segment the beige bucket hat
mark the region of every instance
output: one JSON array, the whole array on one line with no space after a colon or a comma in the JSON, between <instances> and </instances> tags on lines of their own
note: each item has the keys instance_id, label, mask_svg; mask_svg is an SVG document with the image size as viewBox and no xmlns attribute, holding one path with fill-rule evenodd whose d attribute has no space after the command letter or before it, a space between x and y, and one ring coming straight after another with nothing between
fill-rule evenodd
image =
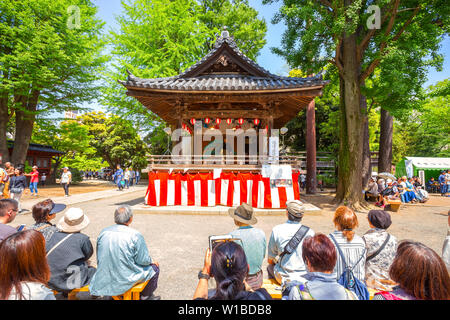
<instances>
[{"instance_id":1,"label":"beige bucket hat","mask_svg":"<svg viewBox=\"0 0 450 320\"><path fill-rule=\"evenodd\" d=\"M88 226L90 222L89 218L85 215L82 209L78 208L69 208L64 215L59 221L57 225L57 228L64 232L71 233L79 232Z\"/></svg>"}]
</instances>

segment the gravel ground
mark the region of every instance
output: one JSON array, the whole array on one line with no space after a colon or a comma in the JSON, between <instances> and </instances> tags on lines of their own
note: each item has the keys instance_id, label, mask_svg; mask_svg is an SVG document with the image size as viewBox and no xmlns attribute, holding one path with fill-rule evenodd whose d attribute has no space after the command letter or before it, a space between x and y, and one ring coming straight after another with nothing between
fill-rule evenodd
<instances>
[{"instance_id":1,"label":"gravel ground","mask_svg":"<svg viewBox=\"0 0 450 320\"><path fill-rule=\"evenodd\" d=\"M228 233L235 228L233 221L227 216L195 215L145 214L136 213L131 227L137 229L144 235L152 258L160 263L161 270L158 287L155 294L160 295L162 299L192 299L197 283L197 274L203 264L204 253L208 245L208 236ZM412 239L422 242L441 254L442 245L447 233L447 213L450 208L450 198L442 198L438 196L434 196L426 205L402 206L400 213L391 213L393 222L389 231L399 239ZM83 232L89 236L95 245L96 238L102 229L114 223L113 218L113 213L116 207L121 204L135 205L144 201L142 191L122 195L118 194L111 198L81 203L73 206L82 208L90 218L91 223ZM304 215L303 222L317 232L327 233L332 232L334 228L332 222L334 206L328 203L332 198L330 194L302 197L324 210ZM268 242L273 226L284 222L287 218L283 215L269 216L258 216L258 222L256 226L264 231ZM369 228L365 213L357 213L359 221L359 227L355 233L362 236ZM16 226L23 223L28 225L34 223L30 213L17 216L11 225ZM58 213L54 223L58 221L64 213ZM264 261L264 276L267 277L265 270L267 263Z\"/></svg>"}]
</instances>

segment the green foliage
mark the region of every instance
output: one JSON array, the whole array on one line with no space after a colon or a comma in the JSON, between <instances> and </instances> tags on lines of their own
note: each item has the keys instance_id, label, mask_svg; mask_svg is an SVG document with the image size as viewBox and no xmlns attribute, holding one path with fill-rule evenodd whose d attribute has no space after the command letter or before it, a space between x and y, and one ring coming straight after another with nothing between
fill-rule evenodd
<instances>
[{"instance_id":1,"label":"green foliage","mask_svg":"<svg viewBox=\"0 0 450 320\"><path fill-rule=\"evenodd\" d=\"M117 17L120 31L111 31L109 37L112 47L113 62L109 71L105 76L106 84L103 89L102 104L108 107L108 110L134 122L139 131L143 130L157 133L153 127L166 126L157 116L149 111L136 99L126 96L126 89L116 81L126 79L128 69L136 76L143 78L152 78L173 76L182 72L201 58L209 51L222 27L226 26L235 39L241 50L251 58L256 58L259 51L264 45L266 28L265 22L257 18L257 12L249 6L247 0L231 0L211 1L181 0L177 1L163 0L136 0L134 1L122 1L124 13Z\"/></svg>"},{"instance_id":2,"label":"green foliage","mask_svg":"<svg viewBox=\"0 0 450 320\"><path fill-rule=\"evenodd\" d=\"M440 157L450 157L450 123L446 117L450 112L450 95L446 90L450 79L446 79L429 88L427 93L428 98L422 102L421 110L414 112L405 119L396 123L394 134L394 163L397 163L402 157L407 156Z\"/></svg>"},{"instance_id":3,"label":"green foliage","mask_svg":"<svg viewBox=\"0 0 450 320\"><path fill-rule=\"evenodd\" d=\"M92 137L89 142L90 146L95 150L95 154L105 160L110 166L114 168L119 164L123 167L127 167L131 166L136 169L144 169L147 165L147 161L146 157L148 152L148 148L134 127L133 122L114 115L107 115L101 112L90 112L77 117L79 121L88 128L89 133Z\"/></svg>"}]
</instances>

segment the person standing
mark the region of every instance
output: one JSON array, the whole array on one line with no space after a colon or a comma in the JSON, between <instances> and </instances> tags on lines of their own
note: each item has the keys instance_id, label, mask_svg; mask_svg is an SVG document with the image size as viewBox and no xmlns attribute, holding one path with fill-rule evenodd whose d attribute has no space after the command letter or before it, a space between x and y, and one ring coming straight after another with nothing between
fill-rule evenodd
<instances>
[{"instance_id":1,"label":"person standing","mask_svg":"<svg viewBox=\"0 0 450 320\"><path fill-rule=\"evenodd\" d=\"M254 290L261 288L263 281L263 275L262 266L266 250L266 240L264 232L260 229L252 227L252 225L256 224L257 220L254 216L253 208L249 205L245 203L235 209L229 209L229 215L234 219L234 223L239 228L229 233L234 238L242 239L242 244L247 260L249 266L249 270L245 280L250 287Z\"/></svg>"},{"instance_id":2,"label":"person standing","mask_svg":"<svg viewBox=\"0 0 450 320\"><path fill-rule=\"evenodd\" d=\"M60 182L63 188L65 193L65 197L68 197L69 195L69 186L71 182L72 178L72 174L71 173L68 169L68 167L64 167L63 170L63 172L61 176L61 180Z\"/></svg>"},{"instance_id":3,"label":"person standing","mask_svg":"<svg viewBox=\"0 0 450 320\"><path fill-rule=\"evenodd\" d=\"M136 171L136 185L139 183L141 176L140 170L138 168Z\"/></svg>"},{"instance_id":4,"label":"person standing","mask_svg":"<svg viewBox=\"0 0 450 320\"><path fill-rule=\"evenodd\" d=\"M15 218L18 211L18 204L16 200L10 199L1 199L0 202L0 242L8 237L13 234L17 232L17 229L11 226L7 225L12 222Z\"/></svg>"},{"instance_id":5,"label":"person standing","mask_svg":"<svg viewBox=\"0 0 450 320\"><path fill-rule=\"evenodd\" d=\"M302 242L306 237L315 235L313 230L301 224L305 209L303 203L298 200L292 200L286 202L287 215L288 221L273 228L268 245L268 265L267 270L269 278L275 279L279 284L283 284L286 280L290 281L294 280L303 281L303 277L307 272L302 256ZM291 253L285 252L286 246L294 236L299 239L298 245L293 249ZM279 257L277 261L277 256Z\"/></svg>"},{"instance_id":6,"label":"person standing","mask_svg":"<svg viewBox=\"0 0 450 320\"><path fill-rule=\"evenodd\" d=\"M0 168L0 198L4 198L5 199L9 198L8 188L9 186L9 176L6 170L1 167Z\"/></svg>"},{"instance_id":7,"label":"person standing","mask_svg":"<svg viewBox=\"0 0 450 320\"><path fill-rule=\"evenodd\" d=\"M31 196L38 196L38 188L37 188L39 180L39 174L37 165L32 167L32 172L28 174L25 174L25 176L29 176L31 177L30 181L30 185L29 185L31 193Z\"/></svg>"},{"instance_id":8,"label":"person standing","mask_svg":"<svg viewBox=\"0 0 450 320\"><path fill-rule=\"evenodd\" d=\"M143 235L138 231L130 227L133 219L133 214L131 209L128 205L118 206L114 214L114 220L116 224L103 229L100 234L97 241L97 270L91 280L89 288L91 294L98 296L116 296L124 293L133 287L136 283L149 281L141 294L141 300L160 300L160 297L154 295L157 285L159 274L159 264L151 258Z\"/></svg>"},{"instance_id":9,"label":"person standing","mask_svg":"<svg viewBox=\"0 0 450 320\"><path fill-rule=\"evenodd\" d=\"M118 191L124 190L123 189L122 181L124 177L123 169L121 169L120 165L117 165L117 169L113 176L113 179L115 183L116 183L118 187Z\"/></svg>"},{"instance_id":10,"label":"person standing","mask_svg":"<svg viewBox=\"0 0 450 320\"><path fill-rule=\"evenodd\" d=\"M447 185L445 179L445 171L442 171L438 178L438 180L440 188L441 196L445 196L445 195L447 192Z\"/></svg>"},{"instance_id":11,"label":"person standing","mask_svg":"<svg viewBox=\"0 0 450 320\"><path fill-rule=\"evenodd\" d=\"M132 168L130 168L131 176L130 181L130 185L133 186L135 182L136 174L135 170Z\"/></svg>"},{"instance_id":12,"label":"person standing","mask_svg":"<svg viewBox=\"0 0 450 320\"><path fill-rule=\"evenodd\" d=\"M47 177L45 173L43 173L40 179L41 185L43 187L44 187L46 183L46 179Z\"/></svg>"},{"instance_id":13,"label":"person standing","mask_svg":"<svg viewBox=\"0 0 450 320\"><path fill-rule=\"evenodd\" d=\"M24 175L23 168L20 167L15 169L15 175L11 177L10 186L10 190L11 198L17 201L18 205L19 213L22 212L21 206L20 204L20 200L24 190L26 189L27 185L26 177Z\"/></svg>"},{"instance_id":14,"label":"person standing","mask_svg":"<svg viewBox=\"0 0 450 320\"><path fill-rule=\"evenodd\" d=\"M126 168L124 174L124 179L126 188L129 189L131 176L131 172L130 172L129 168Z\"/></svg>"},{"instance_id":15,"label":"person standing","mask_svg":"<svg viewBox=\"0 0 450 320\"><path fill-rule=\"evenodd\" d=\"M446 193L449 193L450 191L450 170L447 170L447 173L445 174L446 188ZM450 197L450 195L447 195L447 197Z\"/></svg>"}]
</instances>

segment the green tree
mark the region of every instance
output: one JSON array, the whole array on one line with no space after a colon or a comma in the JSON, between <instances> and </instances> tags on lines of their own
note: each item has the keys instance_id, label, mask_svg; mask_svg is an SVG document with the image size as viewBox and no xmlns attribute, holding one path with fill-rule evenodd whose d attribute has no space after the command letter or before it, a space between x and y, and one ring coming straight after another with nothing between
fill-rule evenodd
<instances>
[{"instance_id":1,"label":"green tree","mask_svg":"<svg viewBox=\"0 0 450 320\"><path fill-rule=\"evenodd\" d=\"M132 166L133 168L142 169L147 166L147 158L148 148L134 127L132 122L121 118L115 115L107 115L101 112L92 112L81 115L77 119L88 128L89 134L93 137L90 141L90 146L96 150L96 155L102 158L108 163L110 167L114 168L119 164L124 167Z\"/></svg>"},{"instance_id":2,"label":"green tree","mask_svg":"<svg viewBox=\"0 0 450 320\"><path fill-rule=\"evenodd\" d=\"M122 1L123 9L123 14L117 17L119 31L111 31L109 38L112 48L113 63L104 78L107 83L104 87L102 104L108 107L108 111L133 121L139 132L143 130L157 136L164 136L160 130L166 126L159 117L149 111L137 100L126 95L126 89L116 81L126 79L128 70L136 76L143 78L150 78L174 76L182 72L204 56L208 52L222 28L226 26L244 53L254 59L265 43L266 23L257 17L257 11L250 7L246 0L200 0L181 0L177 1L163 0L136 0L134 1Z\"/></svg>"},{"instance_id":3,"label":"green tree","mask_svg":"<svg viewBox=\"0 0 450 320\"><path fill-rule=\"evenodd\" d=\"M57 150L65 153L52 158L53 167L50 181L54 183L59 169L65 166L81 170L93 169L93 165L102 162L101 158L95 157L96 150L89 144L94 137L90 135L88 127L73 120L62 121L58 126L51 121L41 121L35 126L33 131L32 142L41 144L50 145Z\"/></svg>"},{"instance_id":4,"label":"green tree","mask_svg":"<svg viewBox=\"0 0 450 320\"><path fill-rule=\"evenodd\" d=\"M385 59L395 52L399 39L411 33L414 37L409 37L412 51L422 47L418 44L427 40L438 44L449 25L448 7L445 1L424 1L410 0L406 1L394 0L367 1L359 0L323 0L319 1L299 0L284 0L283 5L272 22L286 21L287 29L283 35L281 47L273 50L286 58L291 67L299 67L309 73L317 72L330 62L336 66L339 75L340 101L340 143L338 161L338 186L335 200L346 204L356 209L360 209L363 203L361 177L364 134L363 125L367 116L365 108L362 108L361 88L365 85L366 80ZM376 5L380 10L380 26L369 26L373 13L368 10L370 5ZM430 46L430 54L438 54L432 49L438 46ZM264 0L265 3L275 2L271 0Z\"/></svg>"},{"instance_id":5,"label":"green tree","mask_svg":"<svg viewBox=\"0 0 450 320\"><path fill-rule=\"evenodd\" d=\"M97 95L95 80L99 79L98 70L104 63L106 58L100 54L103 46L100 35L103 24L96 16L97 9L89 0L24 0L20 1L0 0L0 152L6 160L10 159L6 147L6 135L7 123L14 117L14 134L15 138L14 149L10 160L15 163L24 163L36 116L58 111L76 108L80 103L94 99Z\"/></svg>"}]
</instances>

